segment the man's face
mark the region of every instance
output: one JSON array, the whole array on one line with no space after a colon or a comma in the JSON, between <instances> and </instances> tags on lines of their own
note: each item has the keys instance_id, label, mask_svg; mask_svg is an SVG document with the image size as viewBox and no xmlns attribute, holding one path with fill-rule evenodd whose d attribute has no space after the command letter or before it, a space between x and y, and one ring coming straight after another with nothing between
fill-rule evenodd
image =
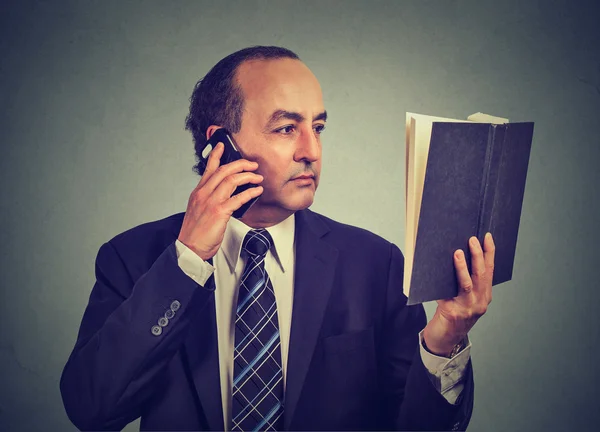
<instances>
[{"instance_id":1,"label":"man's face","mask_svg":"<svg viewBox=\"0 0 600 432\"><path fill-rule=\"evenodd\" d=\"M233 136L243 156L260 164L257 172L264 176L262 184L264 191L251 210L265 212L285 210L294 211L306 208L312 204L315 192L318 185L321 166L321 143L320 134L324 126L326 118L321 89L316 77L301 61L292 59L278 59L276 60L254 60L243 63L238 69L237 78L245 99L241 130Z\"/></svg>"}]
</instances>

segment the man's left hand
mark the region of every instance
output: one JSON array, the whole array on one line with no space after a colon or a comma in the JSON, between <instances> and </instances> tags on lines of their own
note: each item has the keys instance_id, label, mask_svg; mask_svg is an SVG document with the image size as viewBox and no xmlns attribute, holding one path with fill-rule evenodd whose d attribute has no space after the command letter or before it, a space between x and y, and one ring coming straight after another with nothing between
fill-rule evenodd
<instances>
[{"instance_id":1,"label":"man's left hand","mask_svg":"<svg viewBox=\"0 0 600 432\"><path fill-rule=\"evenodd\" d=\"M469 274L464 253L460 248L454 254L454 260L459 288L459 294L452 299L438 300L438 306L433 317L424 330L423 335L428 351L441 356L449 356L455 345L461 342L479 318L484 315L492 299L492 284L494 265L495 246L491 234L487 233L484 239L484 249L483 251L477 237L470 237L469 244L472 257L471 261L472 275Z\"/></svg>"}]
</instances>

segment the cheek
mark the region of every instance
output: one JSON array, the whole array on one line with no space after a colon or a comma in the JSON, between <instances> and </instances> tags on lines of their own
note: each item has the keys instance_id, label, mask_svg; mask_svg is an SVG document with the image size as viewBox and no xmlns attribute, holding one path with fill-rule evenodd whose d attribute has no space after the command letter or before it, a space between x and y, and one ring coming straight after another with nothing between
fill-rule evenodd
<instances>
[{"instance_id":1,"label":"cheek","mask_svg":"<svg viewBox=\"0 0 600 432\"><path fill-rule=\"evenodd\" d=\"M293 173L290 166L290 160L283 155L273 152L271 154L265 155L258 161L260 174L266 178L262 183L276 184L280 185L289 179L290 175Z\"/></svg>"},{"instance_id":2,"label":"cheek","mask_svg":"<svg viewBox=\"0 0 600 432\"><path fill-rule=\"evenodd\" d=\"M263 175L264 179L262 183L263 187L270 189L277 189L281 187L286 181L289 177L286 172L281 169L281 166L276 165L275 161L271 160L268 162L264 161L260 163L259 173Z\"/></svg>"}]
</instances>

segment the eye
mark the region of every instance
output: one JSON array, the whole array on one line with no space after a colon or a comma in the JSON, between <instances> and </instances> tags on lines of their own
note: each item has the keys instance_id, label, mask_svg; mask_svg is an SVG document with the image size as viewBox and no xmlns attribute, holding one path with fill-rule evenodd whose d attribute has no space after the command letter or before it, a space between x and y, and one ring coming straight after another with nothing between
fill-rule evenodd
<instances>
[{"instance_id":1,"label":"eye","mask_svg":"<svg viewBox=\"0 0 600 432\"><path fill-rule=\"evenodd\" d=\"M292 125L288 125L281 128L275 130L275 132L280 133L287 134L291 134L295 129L296 128Z\"/></svg>"},{"instance_id":2,"label":"eye","mask_svg":"<svg viewBox=\"0 0 600 432\"><path fill-rule=\"evenodd\" d=\"M323 124L318 124L313 127L313 128L316 134L320 135L325 129L325 125Z\"/></svg>"}]
</instances>

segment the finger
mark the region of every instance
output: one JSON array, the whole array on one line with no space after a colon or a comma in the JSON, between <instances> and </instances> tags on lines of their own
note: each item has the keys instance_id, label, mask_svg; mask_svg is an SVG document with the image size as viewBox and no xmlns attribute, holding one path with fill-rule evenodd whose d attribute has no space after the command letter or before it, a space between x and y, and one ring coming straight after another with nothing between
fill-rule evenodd
<instances>
[{"instance_id":1,"label":"finger","mask_svg":"<svg viewBox=\"0 0 600 432\"><path fill-rule=\"evenodd\" d=\"M471 294L473 287L472 280L467 267L465 256L463 251L459 249L454 254L454 262L457 275L457 279L459 287L459 291L458 295L467 295Z\"/></svg>"},{"instance_id":2,"label":"finger","mask_svg":"<svg viewBox=\"0 0 600 432\"><path fill-rule=\"evenodd\" d=\"M224 152L224 147L223 143L219 142L212 150L209 155L205 169L203 173L200 181L197 187L198 188L202 187L210 178L220 165L220 160Z\"/></svg>"},{"instance_id":3,"label":"finger","mask_svg":"<svg viewBox=\"0 0 600 432\"><path fill-rule=\"evenodd\" d=\"M261 195L263 191L263 186L256 186L248 189L238 194L233 196L223 204L224 208L228 213L232 214L233 212L252 199Z\"/></svg>"},{"instance_id":4,"label":"finger","mask_svg":"<svg viewBox=\"0 0 600 432\"><path fill-rule=\"evenodd\" d=\"M492 234L488 232L484 238L484 256L486 268L486 272L489 279L488 283L487 298L488 305L492 300L492 288L493 276L495 263L495 244L493 240Z\"/></svg>"},{"instance_id":5,"label":"finger","mask_svg":"<svg viewBox=\"0 0 600 432\"><path fill-rule=\"evenodd\" d=\"M482 249L477 237L473 236L469 240L469 245L471 253L471 269L473 277L472 278L474 281L474 288L477 288L479 285L479 281L485 274L485 263Z\"/></svg>"},{"instance_id":6,"label":"finger","mask_svg":"<svg viewBox=\"0 0 600 432\"><path fill-rule=\"evenodd\" d=\"M244 159L240 159L235 161L218 167L207 181L205 185L208 193L212 193L224 180L226 178L235 174L241 173L245 171L249 172L254 171L258 168L258 163Z\"/></svg>"},{"instance_id":7,"label":"finger","mask_svg":"<svg viewBox=\"0 0 600 432\"><path fill-rule=\"evenodd\" d=\"M494 268L495 254L495 244L493 240L492 234L488 232L484 238L484 256L486 271L490 273L490 276L493 275Z\"/></svg>"},{"instance_id":8,"label":"finger","mask_svg":"<svg viewBox=\"0 0 600 432\"><path fill-rule=\"evenodd\" d=\"M224 179L213 192L211 198L220 203L229 199L237 187L248 183L257 184L263 182L263 176L252 172L243 172L241 173L231 175Z\"/></svg>"}]
</instances>

